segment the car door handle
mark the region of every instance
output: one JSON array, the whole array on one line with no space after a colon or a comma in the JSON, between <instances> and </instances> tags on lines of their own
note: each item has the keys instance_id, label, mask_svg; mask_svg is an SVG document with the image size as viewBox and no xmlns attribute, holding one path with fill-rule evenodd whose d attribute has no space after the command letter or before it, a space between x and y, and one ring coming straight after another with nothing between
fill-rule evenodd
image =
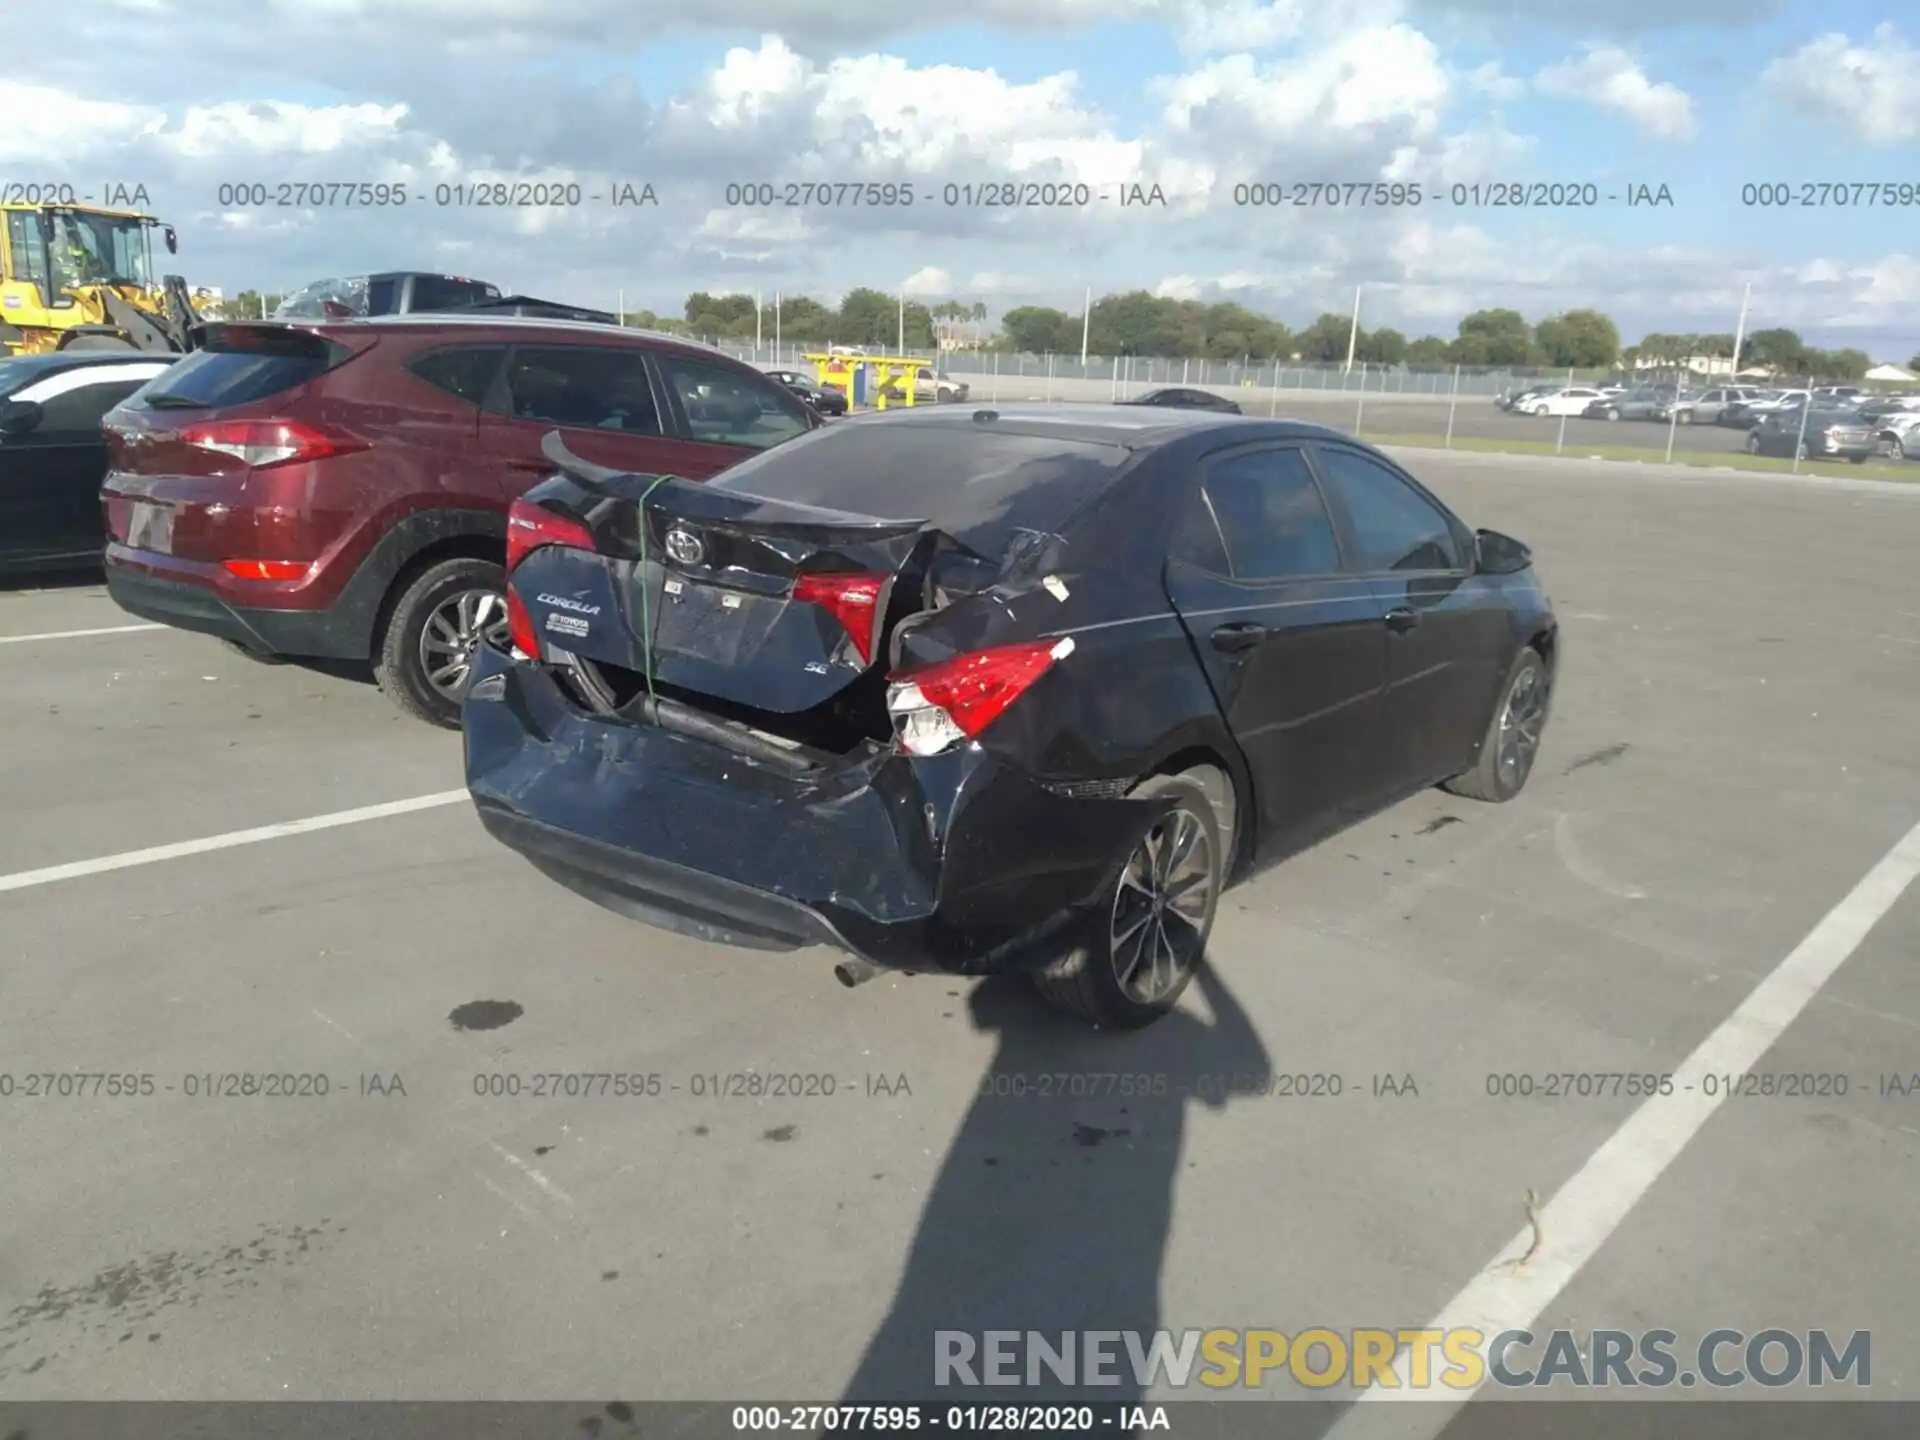
<instances>
[{"instance_id":1,"label":"car door handle","mask_svg":"<svg viewBox=\"0 0 1920 1440\"><path fill-rule=\"evenodd\" d=\"M1418 626L1420 622L1420 615L1414 608L1402 606L1389 610L1383 618L1388 629L1396 633L1404 633Z\"/></svg>"},{"instance_id":2,"label":"car door handle","mask_svg":"<svg viewBox=\"0 0 1920 1440\"><path fill-rule=\"evenodd\" d=\"M1239 622L1222 625L1213 630L1210 637L1213 647L1219 651L1229 653L1241 652L1254 647L1267 637L1268 631L1266 627L1252 622Z\"/></svg>"}]
</instances>

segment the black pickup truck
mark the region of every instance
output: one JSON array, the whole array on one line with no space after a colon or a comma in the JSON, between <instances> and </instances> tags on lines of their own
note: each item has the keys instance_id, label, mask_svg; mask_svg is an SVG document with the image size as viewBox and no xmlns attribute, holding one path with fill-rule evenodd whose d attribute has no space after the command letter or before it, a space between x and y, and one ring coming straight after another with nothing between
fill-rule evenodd
<instances>
[{"instance_id":1,"label":"black pickup truck","mask_svg":"<svg viewBox=\"0 0 1920 1440\"><path fill-rule=\"evenodd\" d=\"M341 319L429 312L532 317L618 324L618 317L611 313L518 295L504 295L498 286L485 281L430 272L398 271L314 281L285 297L273 312L273 319Z\"/></svg>"}]
</instances>

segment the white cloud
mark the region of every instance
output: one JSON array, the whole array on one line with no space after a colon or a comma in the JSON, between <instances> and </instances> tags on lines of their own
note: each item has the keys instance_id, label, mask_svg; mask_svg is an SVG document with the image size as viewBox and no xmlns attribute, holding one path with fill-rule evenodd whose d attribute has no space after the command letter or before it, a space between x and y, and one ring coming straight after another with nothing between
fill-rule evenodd
<instances>
[{"instance_id":1,"label":"white cloud","mask_svg":"<svg viewBox=\"0 0 1920 1440\"><path fill-rule=\"evenodd\" d=\"M1888 145L1920 140L1920 48L1907 43L1892 24L1878 26L1870 43L1855 44L1845 34L1827 34L1768 64L1761 77L1764 86L1801 113L1844 128L1868 143Z\"/></svg>"},{"instance_id":2,"label":"white cloud","mask_svg":"<svg viewBox=\"0 0 1920 1440\"><path fill-rule=\"evenodd\" d=\"M899 283L899 292L911 297L943 297L953 293L954 288L952 275L945 269L929 266L917 270Z\"/></svg>"},{"instance_id":3,"label":"white cloud","mask_svg":"<svg viewBox=\"0 0 1920 1440\"><path fill-rule=\"evenodd\" d=\"M1647 133L1655 136L1685 139L1695 134L1693 103L1686 92L1673 84L1653 82L1630 53L1613 45L1589 45L1581 58L1545 68L1536 78L1536 84L1546 93L1589 103L1621 113Z\"/></svg>"},{"instance_id":4,"label":"white cloud","mask_svg":"<svg viewBox=\"0 0 1920 1440\"><path fill-rule=\"evenodd\" d=\"M1525 93L1526 83L1522 80L1505 74L1498 62L1487 62L1468 72L1465 77L1468 87L1478 93L1484 94L1497 101L1512 100Z\"/></svg>"},{"instance_id":5,"label":"white cloud","mask_svg":"<svg viewBox=\"0 0 1920 1440\"><path fill-rule=\"evenodd\" d=\"M1239 54L1211 62L1159 86L1168 124L1183 133L1205 129L1210 118L1230 125L1250 125L1256 141L1298 140L1324 125L1340 131L1392 125L1420 136L1433 133L1450 92L1434 41L1409 26L1397 25L1355 31L1321 51L1263 67L1251 55Z\"/></svg>"}]
</instances>

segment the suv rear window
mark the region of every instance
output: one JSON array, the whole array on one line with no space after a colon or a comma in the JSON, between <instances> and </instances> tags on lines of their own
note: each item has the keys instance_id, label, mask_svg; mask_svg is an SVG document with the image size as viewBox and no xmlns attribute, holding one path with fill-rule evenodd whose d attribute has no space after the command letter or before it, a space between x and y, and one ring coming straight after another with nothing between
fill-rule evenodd
<instances>
[{"instance_id":1,"label":"suv rear window","mask_svg":"<svg viewBox=\"0 0 1920 1440\"><path fill-rule=\"evenodd\" d=\"M184 357L138 395L132 403L138 408L154 408L152 396L165 395L160 406L182 402L213 408L244 404L274 396L309 382L350 357L354 351L307 331L277 327L213 326L204 347Z\"/></svg>"},{"instance_id":2,"label":"suv rear window","mask_svg":"<svg viewBox=\"0 0 1920 1440\"><path fill-rule=\"evenodd\" d=\"M1057 532L1079 506L1104 490L1133 454L1126 448L984 429L976 426L900 425L865 419L813 432L749 458L716 476L708 485L761 497L889 519L925 519L985 557L1000 559L1017 531Z\"/></svg>"}]
</instances>

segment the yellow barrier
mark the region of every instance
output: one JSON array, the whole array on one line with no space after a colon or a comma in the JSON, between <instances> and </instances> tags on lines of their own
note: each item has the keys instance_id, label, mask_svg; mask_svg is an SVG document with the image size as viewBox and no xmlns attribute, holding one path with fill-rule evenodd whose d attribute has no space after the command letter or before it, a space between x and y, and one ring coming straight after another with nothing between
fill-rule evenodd
<instances>
[{"instance_id":1,"label":"yellow barrier","mask_svg":"<svg viewBox=\"0 0 1920 1440\"><path fill-rule=\"evenodd\" d=\"M806 352L803 357L814 363L821 384L842 389L852 404L855 368L867 365L871 377L870 392L874 406L884 411L891 404L885 392L891 382L904 378L901 398L909 407L917 403L914 375L919 369L936 372L935 362L924 358L863 355L845 355L828 352Z\"/></svg>"}]
</instances>

